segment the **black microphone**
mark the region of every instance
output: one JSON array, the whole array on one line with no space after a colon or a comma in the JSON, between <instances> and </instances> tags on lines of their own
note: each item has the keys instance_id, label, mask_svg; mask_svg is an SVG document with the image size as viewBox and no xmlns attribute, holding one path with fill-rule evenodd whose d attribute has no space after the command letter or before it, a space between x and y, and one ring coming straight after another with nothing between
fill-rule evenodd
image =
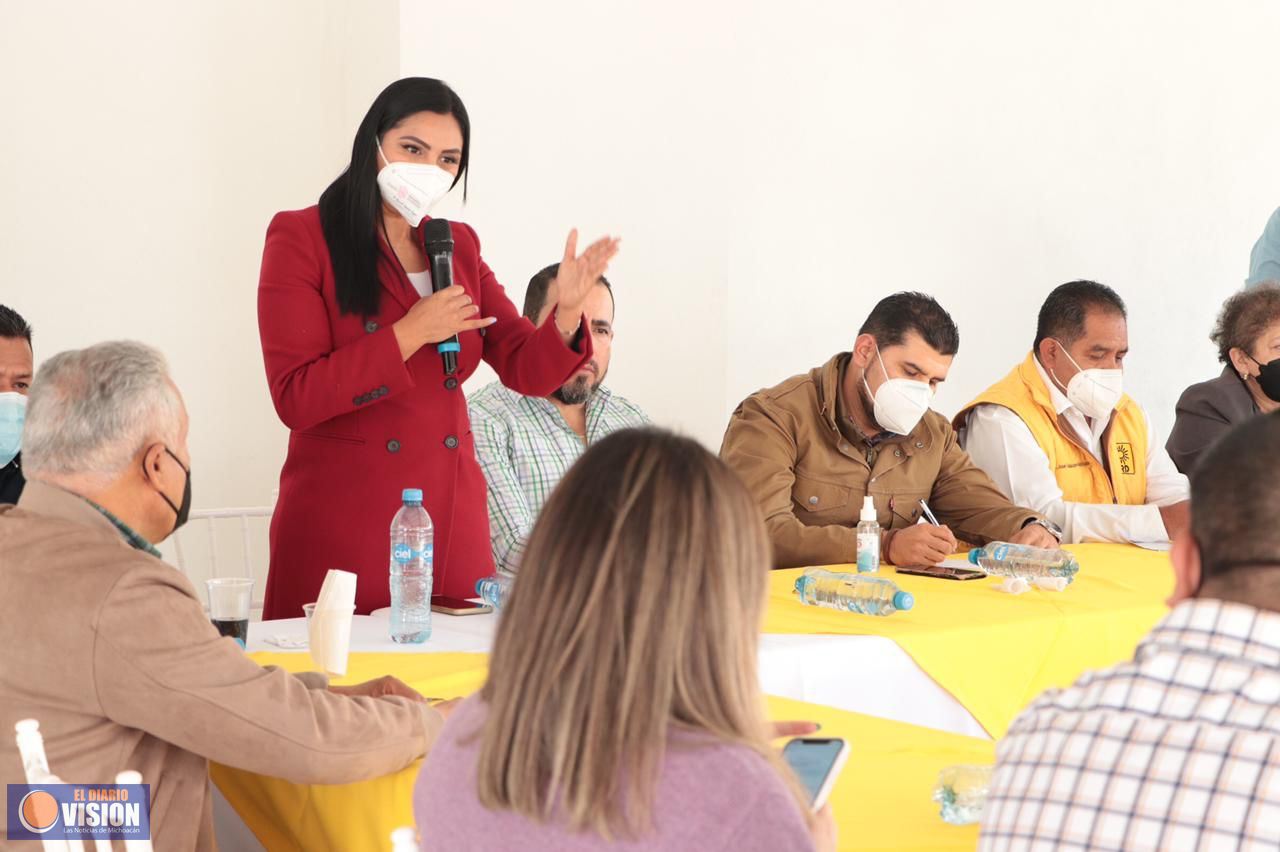
<instances>
[{"instance_id":1,"label":"black microphone","mask_svg":"<svg viewBox=\"0 0 1280 852\"><path fill-rule=\"evenodd\" d=\"M423 226L422 231L424 253L428 258L433 292L437 292L453 285L452 262L454 245L448 220L440 218L429 219ZM437 350L441 353L445 375L454 375L457 371L457 354L460 350L460 343L456 334L450 338L437 344Z\"/></svg>"}]
</instances>

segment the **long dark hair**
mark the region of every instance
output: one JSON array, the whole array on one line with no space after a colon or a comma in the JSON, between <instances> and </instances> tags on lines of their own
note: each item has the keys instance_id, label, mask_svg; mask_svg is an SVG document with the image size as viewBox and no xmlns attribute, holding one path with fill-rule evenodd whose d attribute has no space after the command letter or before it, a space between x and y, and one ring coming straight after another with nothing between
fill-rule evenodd
<instances>
[{"instance_id":1,"label":"long dark hair","mask_svg":"<svg viewBox=\"0 0 1280 852\"><path fill-rule=\"evenodd\" d=\"M370 315L378 313L381 294L377 270L379 255L378 238L382 201L376 178L379 167L377 145L382 136L408 116L420 112L431 112L452 115L460 126L463 142L458 173L453 185L464 180L464 200L466 191L465 177L468 169L470 128L468 115L460 97L447 85L439 79L412 77L393 82L378 95L359 126L354 140L350 165L319 197L319 210L323 232L330 253L340 313Z\"/></svg>"}]
</instances>

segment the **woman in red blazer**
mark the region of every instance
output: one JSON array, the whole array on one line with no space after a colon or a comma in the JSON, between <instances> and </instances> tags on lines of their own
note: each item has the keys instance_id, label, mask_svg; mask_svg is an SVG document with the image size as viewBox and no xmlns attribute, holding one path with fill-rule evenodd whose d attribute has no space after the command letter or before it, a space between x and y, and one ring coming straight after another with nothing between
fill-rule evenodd
<instances>
[{"instance_id":1,"label":"woman in red blazer","mask_svg":"<svg viewBox=\"0 0 1280 852\"><path fill-rule=\"evenodd\" d=\"M506 385L523 394L543 396L561 386L592 357L590 335L582 333L582 302L617 250L617 241L605 237L577 256L575 232L571 232L555 286L559 305L554 320L538 328L521 316L483 260L474 230L452 222L454 286L432 295L421 233L425 211L466 175L469 149L469 117L455 93L438 79L410 78L395 82L378 96L357 131L350 167L323 193L318 206L276 214L267 232L258 296L259 327L268 381L276 412L291 432L270 534L270 565L263 618L297 617L302 604L315 600L327 569L336 568L358 573L357 612L389 605L389 527L404 488L421 488L435 527L434 595L471 597L477 579L493 572L483 475L476 461L462 384L483 357ZM446 377L436 344L459 335L458 373Z\"/></svg>"}]
</instances>

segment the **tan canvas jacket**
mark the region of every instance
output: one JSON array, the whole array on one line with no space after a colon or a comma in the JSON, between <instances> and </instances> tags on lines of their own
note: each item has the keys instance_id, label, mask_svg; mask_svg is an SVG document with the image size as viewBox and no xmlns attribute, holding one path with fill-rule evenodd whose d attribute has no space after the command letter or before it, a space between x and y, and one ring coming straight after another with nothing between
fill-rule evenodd
<instances>
[{"instance_id":1,"label":"tan canvas jacket","mask_svg":"<svg viewBox=\"0 0 1280 852\"><path fill-rule=\"evenodd\" d=\"M931 409L910 435L889 437L878 446L873 465L868 462L866 443L853 444L844 437L836 424L839 387L850 353L841 353L819 368L747 397L733 413L719 454L737 472L762 507L779 568L856 562L856 527L865 494L873 497L883 535L882 558L886 557L893 532L918 522L921 512L918 501L923 498L942 524L949 526L958 539L981 544L991 540L1006 540L1039 514L1013 506L959 446L948 420Z\"/></svg>"},{"instance_id":2,"label":"tan canvas jacket","mask_svg":"<svg viewBox=\"0 0 1280 852\"><path fill-rule=\"evenodd\" d=\"M232 639L220 637L209 621L190 581L176 569L128 544L112 523L88 502L68 492L34 481L28 483L18 506L0 506L0 784L25 782L13 733L15 721L30 717L39 720L51 771L67 783L111 783L121 770L137 770L151 787L151 830L155 850L214 849L207 761L306 783L345 783L399 771L425 752L444 722L437 711L402 698L347 697L328 692L324 675L298 676L253 662ZM4 843L6 814L0 808L0 845Z\"/></svg>"}]
</instances>

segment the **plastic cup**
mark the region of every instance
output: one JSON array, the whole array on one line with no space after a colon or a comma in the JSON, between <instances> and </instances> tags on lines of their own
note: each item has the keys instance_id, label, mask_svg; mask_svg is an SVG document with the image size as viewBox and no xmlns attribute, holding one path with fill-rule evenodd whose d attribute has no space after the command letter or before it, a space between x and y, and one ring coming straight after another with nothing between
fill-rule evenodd
<instances>
[{"instance_id":1,"label":"plastic cup","mask_svg":"<svg viewBox=\"0 0 1280 852\"><path fill-rule=\"evenodd\" d=\"M233 638L243 649L246 645L252 601L253 580L249 578L214 578L206 581L209 600L210 620L221 635Z\"/></svg>"},{"instance_id":2,"label":"plastic cup","mask_svg":"<svg viewBox=\"0 0 1280 852\"><path fill-rule=\"evenodd\" d=\"M356 607L352 605L347 607L332 608L325 610L313 608L307 623L309 653L317 669L331 675L345 675L348 661L352 622Z\"/></svg>"}]
</instances>

